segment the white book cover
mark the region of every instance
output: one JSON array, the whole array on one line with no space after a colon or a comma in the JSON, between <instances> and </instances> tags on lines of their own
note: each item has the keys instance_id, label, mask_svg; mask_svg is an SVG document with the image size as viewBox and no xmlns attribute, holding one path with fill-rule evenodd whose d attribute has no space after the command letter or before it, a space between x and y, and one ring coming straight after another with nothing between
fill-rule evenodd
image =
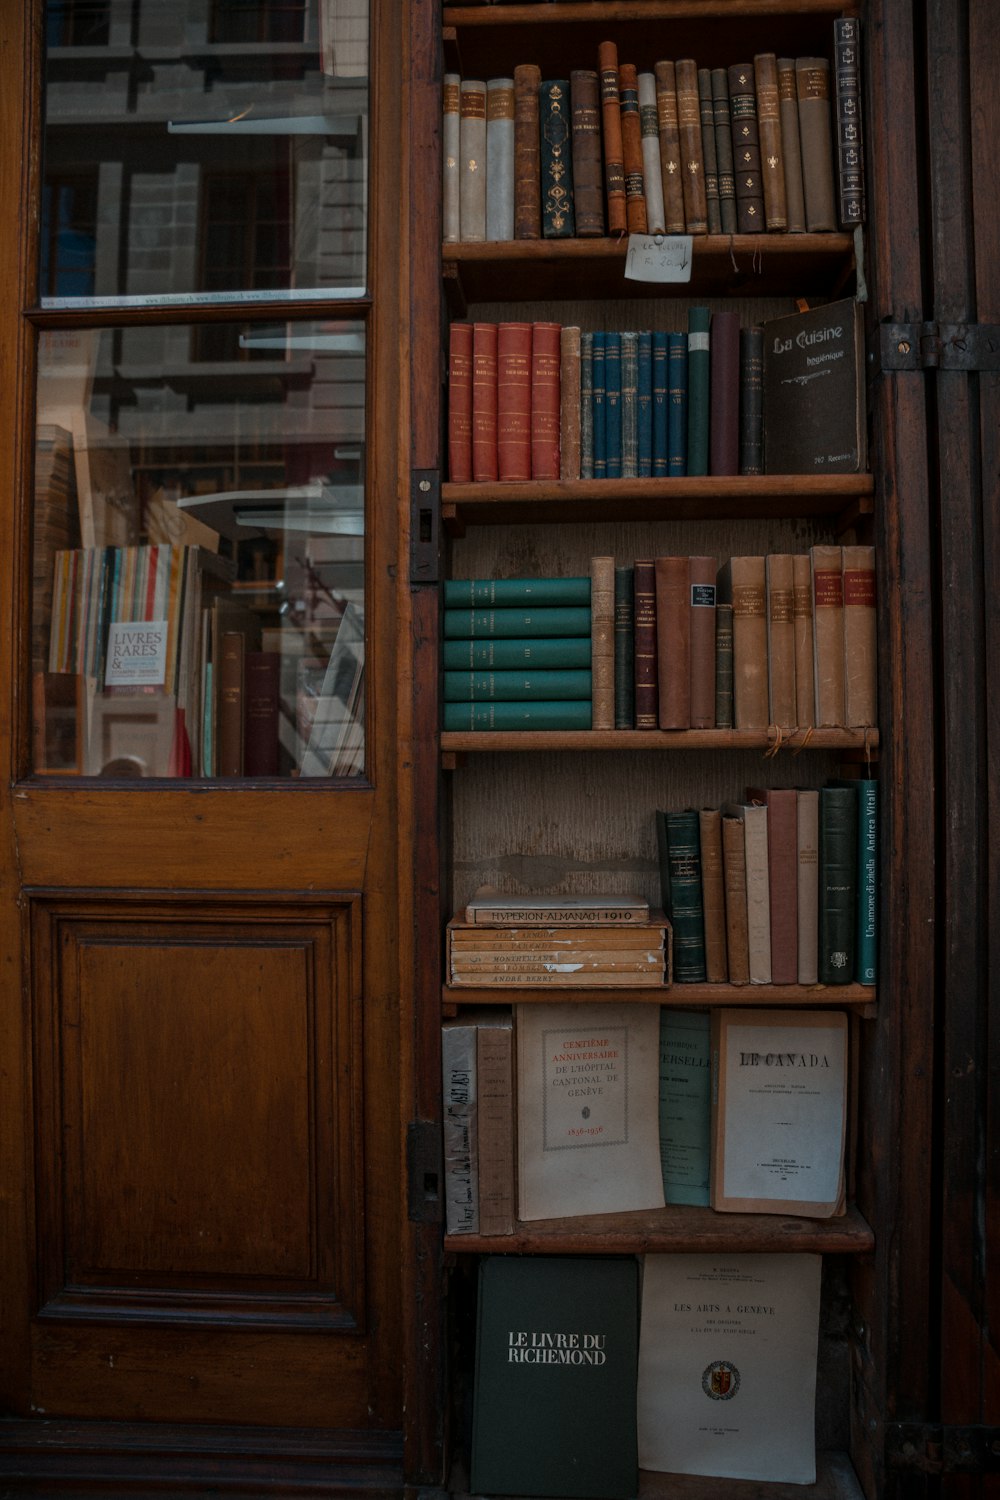
<instances>
[{"instance_id":1,"label":"white book cover","mask_svg":"<svg viewBox=\"0 0 1000 1500\"><path fill-rule=\"evenodd\" d=\"M771 984L770 896L768 860L767 807L762 805L738 804L733 803L723 806L723 816L739 818L744 823L748 945L750 980L751 984Z\"/></svg>"},{"instance_id":2,"label":"white book cover","mask_svg":"<svg viewBox=\"0 0 1000 1500\"><path fill-rule=\"evenodd\" d=\"M616 1004L523 1004L516 1006L518 1180L519 1218L524 1221L664 1207L659 1150L658 1113L660 1007L651 1004Z\"/></svg>"},{"instance_id":3,"label":"white book cover","mask_svg":"<svg viewBox=\"0 0 1000 1500\"><path fill-rule=\"evenodd\" d=\"M803 1254L647 1255L644 1262L638 1370L638 1440L640 1469L780 1483L815 1483L815 1398L820 1292L821 1256Z\"/></svg>"}]
</instances>

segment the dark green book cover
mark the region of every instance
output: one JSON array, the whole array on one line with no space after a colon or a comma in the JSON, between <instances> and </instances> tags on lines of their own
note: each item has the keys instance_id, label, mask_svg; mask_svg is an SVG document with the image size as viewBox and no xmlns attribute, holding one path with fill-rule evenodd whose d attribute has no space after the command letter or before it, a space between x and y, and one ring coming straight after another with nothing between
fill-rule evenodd
<instances>
[{"instance_id":1,"label":"dark green book cover","mask_svg":"<svg viewBox=\"0 0 1000 1500\"><path fill-rule=\"evenodd\" d=\"M446 731L461 732L467 731L586 730L591 729L592 709L591 700L498 701L448 702L444 704L443 726Z\"/></svg>"},{"instance_id":2,"label":"dark green book cover","mask_svg":"<svg viewBox=\"0 0 1000 1500\"><path fill-rule=\"evenodd\" d=\"M473 671L497 669L501 670L528 669L590 669L592 653L590 635L573 637L523 638L484 637L479 639L454 639L443 642L442 659L443 669Z\"/></svg>"},{"instance_id":3,"label":"dark green book cover","mask_svg":"<svg viewBox=\"0 0 1000 1500\"><path fill-rule=\"evenodd\" d=\"M542 82L539 91L540 151L540 182L543 238L563 238L575 236L572 147L572 116L569 80L550 80Z\"/></svg>"},{"instance_id":4,"label":"dark green book cover","mask_svg":"<svg viewBox=\"0 0 1000 1500\"><path fill-rule=\"evenodd\" d=\"M638 1318L638 1265L633 1258L491 1256L480 1265L471 1476L471 1489L477 1494L547 1497L594 1497L598 1500L632 1500L638 1489L636 1402Z\"/></svg>"},{"instance_id":5,"label":"dark green book cover","mask_svg":"<svg viewBox=\"0 0 1000 1500\"><path fill-rule=\"evenodd\" d=\"M571 699L582 700L591 698L592 678L590 670L512 670L444 671L444 698L446 702L490 701L526 701Z\"/></svg>"},{"instance_id":6,"label":"dark green book cover","mask_svg":"<svg viewBox=\"0 0 1000 1500\"><path fill-rule=\"evenodd\" d=\"M877 976L878 919L878 780L861 778L853 781L835 781L834 785L856 788L858 814L857 837L856 946L854 976L858 984L875 985Z\"/></svg>"},{"instance_id":7,"label":"dark green book cover","mask_svg":"<svg viewBox=\"0 0 1000 1500\"><path fill-rule=\"evenodd\" d=\"M512 638L521 637L590 636L591 614L589 606L525 606L504 608L446 608L444 612L444 636L449 639L491 636Z\"/></svg>"},{"instance_id":8,"label":"dark green book cover","mask_svg":"<svg viewBox=\"0 0 1000 1500\"><path fill-rule=\"evenodd\" d=\"M855 976L858 794L853 786L842 785L821 787L819 797L819 924L818 977L822 984L850 984Z\"/></svg>"},{"instance_id":9,"label":"dark green book cover","mask_svg":"<svg viewBox=\"0 0 1000 1500\"><path fill-rule=\"evenodd\" d=\"M448 579L444 585L444 603L446 607L502 606L507 607L526 605L559 606L590 606L591 582L589 576L581 577L553 577L490 579Z\"/></svg>"},{"instance_id":10,"label":"dark green book cover","mask_svg":"<svg viewBox=\"0 0 1000 1500\"><path fill-rule=\"evenodd\" d=\"M656 823L661 892L664 909L673 926L673 977L675 983L704 982L706 978L699 814L695 809L681 812L656 812Z\"/></svg>"}]
</instances>

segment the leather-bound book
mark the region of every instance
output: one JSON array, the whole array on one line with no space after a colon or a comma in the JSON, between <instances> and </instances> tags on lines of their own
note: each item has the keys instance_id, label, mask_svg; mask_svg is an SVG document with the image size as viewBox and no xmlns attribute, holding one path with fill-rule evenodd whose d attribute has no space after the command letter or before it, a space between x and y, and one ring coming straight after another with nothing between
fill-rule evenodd
<instances>
[{"instance_id":1,"label":"leather-bound book","mask_svg":"<svg viewBox=\"0 0 1000 1500\"><path fill-rule=\"evenodd\" d=\"M765 219L768 231L787 231L788 220L778 86L777 61L774 53L760 53L754 57L755 83Z\"/></svg>"},{"instance_id":2,"label":"leather-bound book","mask_svg":"<svg viewBox=\"0 0 1000 1500\"><path fill-rule=\"evenodd\" d=\"M449 337L449 388L448 423L449 479L454 483L468 483L472 477L473 324L464 322L450 324Z\"/></svg>"},{"instance_id":3,"label":"leather-bound book","mask_svg":"<svg viewBox=\"0 0 1000 1500\"><path fill-rule=\"evenodd\" d=\"M487 81L487 122L486 131L487 153L486 180L487 208L486 239L492 242L505 242L514 239L514 180L515 172L514 149L515 114L514 83L512 78L495 78Z\"/></svg>"},{"instance_id":4,"label":"leather-bound book","mask_svg":"<svg viewBox=\"0 0 1000 1500\"><path fill-rule=\"evenodd\" d=\"M797 925L798 983L805 985L818 983L818 850L819 828L819 790L806 788L797 790Z\"/></svg>"},{"instance_id":5,"label":"leather-bound book","mask_svg":"<svg viewBox=\"0 0 1000 1500\"><path fill-rule=\"evenodd\" d=\"M539 93L541 157L540 173L541 189L542 231L544 238L570 238L575 236L575 224L572 161L572 115L568 80L548 80L541 83Z\"/></svg>"},{"instance_id":6,"label":"leather-bound book","mask_svg":"<svg viewBox=\"0 0 1000 1500\"><path fill-rule=\"evenodd\" d=\"M843 727L845 720L844 687L844 628L842 547L834 545L820 545L810 549L813 591L813 624L815 683L815 710L817 727Z\"/></svg>"},{"instance_id":7,"label":"leather-bound book","mask_svg":"<svg viewBox=\"0 0 1000 1500\"><path fill-rule=\"evenodd\" d=\"M795 659L796 705L796 724L800 729L815 726L814 663L812 595L811 568L809 554L793 554L793 615Z\"/></svg>"},{"instance_id":8,"label":"leather-bound book","mask_svg":"<svg viewBox=\"0 0 1000 1500\"><path fill-rule=\"evenodd\" d=\"M763 473L763 328L755 327L740 330L740 368L739 473L743 475L759 475Z\"/></svg>"},{"instance_id":9,"label":"leather-bound book","mask_svg":"<svg viewBox=\"0 0 1000 1500\"><path fill-rule=\"evenodd\" d=\"M845 545L842 550L843 578L845 688L845 724L850 727L874 726L877 722L875 579L875 556L873 546Z\"/></svg>"},{"instance_id":10,"label":"leather-bound book","mask_svg":"<svg viewBox=\"0 0 1000 1500\"><path fill-rule=\"evenodd\" d=\"M622 474L622 421L621 398L621 336L619 331L611 330L605 332L605 404L604 408L605 426L606 476L610 479L620 478Z\"/></svg>"},{"instance_id":11,"label":"leather-bound book","mask_svg":"<svg viewBox=\"0 0 1000 1500\"><path fill-rule=\"evenodd\" d=\"M716 620L716 676L715 727L730 730L733 726L733 607L731 601L720 600L717 585Z\"/></svg>"},{"instance_id":12,"label":"leather-bound book","mask_svg":"<svg viewBox=\"0 0 1000 1500\"><path fill-rule=\"evenodd\" d=\"M623 233L627 226L625 179L618 73L618 60L616 43L603 41L598 48L600 91L603 129L604 171L608 232L612 235Z\"/></svg>"},{"instance_id":13,"label":"leather-bound book","mask_svg":"<svg viewBox=\"0 0 1000 1500\"><path fill-rule=\"evenodd\" d=\"M612 730L615 726L614 659L615 655L615 578L613 557L592 557L591 562L592 699L592 728L596 730Z\"/></svg>"},{"instance_id":14,"label":"leather-bound book","mask_svg":"<svg viewBox=\"0 0 1000 1500\"><path fill-rule=\"evenodd\" d=\"M767 639L765 560L763 556L735 556L723 565L718 577L718 599L733 606L733 679L734 727L738 730L765 730L769 722L768 698Z\"/></svg>"},{"instance_id":15,"label":"leather-bound book","mask_svg":"<svg viewBox=\"0 0 1000 1500\"><path fill-rule=\"evenodd\" d=\"M769 693L769 722L788 732L796 727L795 641L794 636L794 579L792 554L772 553L766 559L768 665Z\"/></svg>"},{"instance_id":16,"label":"leather-bound book","mask_svg":"<svg viewBox=\"0 0 1000 1500\"><path fill-rule=\"evenodd\" d=\"M459 74L446 73L443 80L442 165L442 236L445 243L455 243L461 239L460 207L460 111L461 79Z\"/></svg>"},{"instance_id":17,"label":"leather-bound book","mask_svg":"<svg viewBox=\"0 0 1000 1500\"><path fill-rule=\"evenodd\" d=\"M473 481L478 482L496 481L498 477L497 442L497 324L475 322L473 329L472 453Z\"/></svg>"},{"instance_id":18,"label":"leather-bound book","mask_svg":"<svg viewBox=\"0 0 1000 1500\"><path fill-rule=\"evenodd\" d=\"M689 729L691 720L690 701L691 611L690 559L685 556L666 556L655 558L655 568L658 681L658 722L661 729Z\"/></svg>"},{"instance_id":19,"label":"leather-bound book","mask_svg":"<svg viewBox=\"0 0 1000 1500\"><path fill-rule=\"evenodd\" d=\"M668 374L668 334L661 330L653 330L652 335L652 385L653 397L652 420L652 477L666 477L668 473L669 397Z\"/></svg>"},{"instance_id":20,"label":"leather-bound book","mask_svg":"<svg viewBox=\"0 0 1000 1500\"><path fill-rule=\"evenodd\" d=\"M834 197L829 64L824 57L803 57L795 59L806 226L808 232L834 231L837 227Z\"/></svg>"},{"instance_id":21,"label":"leather-bound book","mask_svg":"<svg viewBox=\"0 0 1000 1500\"><path fill-rule=\"evenodd\" d=\"M644 192L646 203L647 232L653 234L665 234L665 217L660 156L655 77L650 71L638 74L638 87L643 163Z\"/></svg>"},{"instance_id":22,"label":"leather-bound book","mask_svg":"<svg viewBox=\"0 0 1000 1500\"><path fill-rule=\"evenodd\" d=\"M686 220L684 204L683 169L680 147L675 71L673 61L659 61L654 66L662 187L667 234L682 234L686 232Z\"/></svg>"},{"instance_id":23,"label":"leather-bound book","mask_svg":"<svg viewBox=\"0 0 1000 1500\"><path fill-rule=\"evenodd\" d=\"M784 166L788 228L789 233L802 233L806 230L795 62L792 58L778 58L776 62L780 120Z\"/></svg>"},{"instance_id":24,"label":"leather-bound book","mask_svg":"<svg viewBox=\"0 0 1000 1500\"><path fill-rule=\"evenodd\" d=\"M593 411L593 332L581 330L580 337L579 391L580 407L579 419L580 441L580 477L585 479L594 478Z\"/></svg>"},{"instance_id":25,"label":"leather-bound book","mask_svg":"<svg viewBox=\"0 0 1000 1500\"><path fill-rule=\"evenodd\" d=\"M690 574L690 727L697 729L713 728L715 724L716 700L716 590L717 562L714 556L693 556L689 558Z\"/></svg>"},{"instance_id":26,"label":"leather-bound book","mask_svg":"<svg viewBox=\"0 0 1000 1500\"><path fill-rule=\"evenodd\" d=\"M860 22L857 17L834 19L834 64L835 68L837 166L839 219L843 229L851 229L864 222L866 215L860 84Z\"/></svg>"},{"instance_id":27,"label":"leather-bound book","mask_svg":"<svg viewBox=\"0 0 1000 1500\"><path fill-rule=\"evenodd\" d=\"M643 170L643 157L639 108L637 71L635 65L624 63L619 66L619 93L626 202L626 225L629 233L647 233L647 222Z\"/></svg>"},{"instance_id":28,"label":"leather-bound book","mask_svg":"<svg viewBox=\"0 0 1000 1500\"><path fill-rule=\"evenodd\" d=\"M566 326L561 329L560 344L560 466L559 477L564 480L575 480L581 477L581 331L577 326Z\"/></svg>"},{"instance_id":29,"label":"leather-bound book","mask_svg":"<svg viewBox=\"0 0 1000 1500\"><path fill-rule=\"evenodd\" d=\"M597 329L591 336L592 349L591 362L592 396L591 403L592 421L593 475L595 479L607 478L606 368L606 332Z\"/></svg>"},{"instance_id":30,"label":"leather-bound book","mask_svg":"<svg viewBox=\"0 0 1000 1500\"><path fill-rule=\"evenodd\" d=\"M727 983L729 978L727 952L725 898L721 812L713 809L702 809L699 814L699 822L704 928L706 981L710 983Z\"/></svg>"},{"instance_id":31,"label":"leather-bound book","mask_svg":"<svg viewBox=\"0 0 1000 1500\"><path fill-rule=\"evenodd\" d=\"M533 371L532 324L524 322L505 322L498 325L497 336L497 466L499 481L523 481L532 479L532 439Z\"/></svg>"},{"instance_id":32,"label":"leather-bound book","mask_svg":"<svg viewBox=\"0 0 1000 1500\"><path fill-rule=\"evenodd\" d=\"M614 673L615 728L631 730L634 726L635 710L634 658L635 624L634 615L634 566L616 566L615 570Z\"/></svg>"},{"instance_id":33,"label":"leather-bound book","mask_svg":"<svg viewBox=\"0 0 1000 1500\"><path fill-rule=\"evenodd\" d=\"M515 123L514 134L515 217L514 230L515 239L541 239L539 88L541 81L540 69L534 64L522 64L514 68Z\"/></svg>"},{"instance_id":34,"label":"leather-bound book","mask_svg":"<svg viewBox=\"0 0 1000 1500\"><path fill-rule=\"evenodd\" d=\"M244 774L248 776L274 776L278 774L279 764L280 675L281 653L276 651L248 651L245 655L244 690Z\"/></svg>"},{"instance_id":35,"label":"leather-bound book","mask_svg":"<svg viewBox=\"0 0 1000 1500\"><path fill-rule=\"evenodd\" d=\"M687 232L694 235L707 233L708 229L701 132L700 106L696 62L691 59L681 59L675 63L678 122L681 154L683 189Z\"/></svg>"},{"instance_id":36,"label":"leather-bound book","mask_svg":"<svg viewBox=\"0 0 1000 1500\"><path fill-rule=\"evenodd\" d=\"M767 831L771 964L771 981L775 984L796 984L798 980L798 923L797 912L798 890L797 794L796 789L769 789L747 788L747 802L761 803L767 807Z\"/></svg>"},{"instance_id":37,"label":"leather-bound book","mask_svg":"<svg viewBox=\"0 0 1000 1500\"><path fill-rule=\"evenodd\" d=\"M639 330L637 337L637 472L639 478L652 477L653 471L653 395L652 334L650 330Z\"/></svg>"},{"instance_id":38,"label":"leather-bound book","mask_svg":"<svg viewBox=\"0 0 1000 1500\"><path fill-rule=\"evenodd\" d=\"M596 70L574 70L570 75L573 181L576 235L581 238L602 236L604 232L604 189L600 125L601 119L599 82Z\"/></svg>"},{"instance_id":39,"label":"leather-bound book","mask_svg":"<svg viewBox=\"0 0 1000 1500\"><path fill-rule=\"evenodd\" d=\"M657 645L655 561L650 559L636 559L634 566L634 608L635 630L634 669L635 693L635 728L640 729L657 729L658 723Z\"/></svg>"},{"instance_id":40,"label":"leather-bound book","mask_svg":"<svg viewBox=\"0 0 1000 1500\"><path fill-rule=\"evenodd\" d=\"M222 631L219 636L219 656L215 671L217 677L217 775L222 776L241 776L244 771L244 691L246 639L241 630Z\"/></svg>"},{"instance_id":41,"label":"leather-bound book","mask_svg":"<svg viewBox=\"0 0 1000 1500\"><path fill-rule=\"evenodd\" d=\"M709 68L701 68L697 71L704 171L708 234L721 234L721 215L714 116L714 106L711 82L711 74Z\"/></svg>"},{"instance_id":42,"label":"leather-bound book","mask_svg":"<svg viewBox=\"0 0 1000 1500\"><path fill-rule=\"evenodd\" d=\"M531 478L538 480L557 480L560 476L560 426L561 404L560 370L561 366L561 324L549 322L537 322L532 325L531 346L530 446L531 462Z\"/></svg>"},{"instance_id":43,"label":"leather-bound book","mask_svg":"<svg viewBox=\"0 0 1000 1500\"><path fill-rule=\"evenodd\" d=\"M749 984L748 925L744 825L739 817L722 815L723 867L725 894L727 961L729 983L736 985Z\"/></svg>"},{"instance_id":44,"label":"leather-bound book","mask_svg":"<svg viewBox=\"0 0 1000 1500\"><path fill-rule=\"evenodd\" d=\"M711 83L721 225L721 233L731 235L737 233L737 219L733 162L733 150L727 73L725 68L711 69Z\"/></svg>"},{"instance_id":45,"label":"leather-bound book","mask_svg":"<svg viewBox=\"0 0 1000 1500\"><path fill-rule=\"evenodd\" d=\"M486 83L482 80L463 79L460 91L460 216L461 238L463 242L481 242L486 240Z\"/></svg>"},{"instance_id":46,"label":"leather-bound book","mask_svg":"<svg viewBox=\"0 0 1000 1500\"><path fill-rule=\"evenodd\" d=\"M840 785L821 787L819 797L819 848L818 979L822 984L848 984L854 980L856 948L857 826L857 791L852 787Z\"/></svg>"},{"instance_id":47,"label":"leather-bound book","mask_svg":"<svg viewBox=\"0 0 1000 1500\"><path fill-rule=\"evenodd\" d=\"M699 816L695 809L667 812L657 810L655 815L662 900L665 913L672 924L673 962L673 978L676 983L704 982L706 977Z\"/></svg>"},{"instance_id":48,"label":"leather-bound book","mask_svg":"<svg viewBox=\"0 0 1000 1500\"><path fill-rule=\"evenodd\" d=\"M728 67L728 76L738 231L747 234L762 233L765 227L754 75L752 64L739 64Z\"/></svg>"},{"instance_id":49,"label":"leather-bound book","mask_svg":"<svg viewBox=\"0 0 1000 1500\"><path fill-rule=\"evenodd\" d=\"M688 335L671 333L667 337L668 425L668 450L667 471L670 476L683 476L687 473L688 453L688 367Z\"/></svg>"},{"instance_id":50,"label":"leather-bound book","mask_svg":"<svg viewBox=\"0 0 1000 1500\"><path fill-rule=\"evenodd\" d=\"M864 378L864 323L861 304L851 297L764 322L764 461L767 474L853 473L864 469L867 456L867 432Z\"/></svg>"},{"instance_id":51,"label":"leather-bound book","mask_svg":"<svg viewBox=\"0 0 1000 1500\"><path fill-rule=\"evenodd\" d=\"M703 307L690 307L688 313L687 358L687 449L686 473L693 476L707 475L709 470L710 346L711 311Z\"/></svg>"},{"instance_id":52,"label":"leather-bound book","mask_svg":"<svg viewBox=\"0 0 1000 1500\"><path fill-rule=\"evenodd\" d=\"M744 829L749 976L751 984L770 984L771 979L770 902L767 831L768 813L767 806L751 803L730 803L723 806L724 815L742 818Z\"/></svg>"},{"instance_id":53,"label":"leather-bound book","mask_svg":"<svg viewBox=\"0 0 1000 1500\"><path fill-rule=\"evenodd\" d=\"M724 309L713 314L711 334L710 387L710 473L714 475L736 475L739 471L739 426L740 380L739 351L740 338L739 313Z\"/></svg>"},{"instance_id":54,"label":"leather-bound book","mask_svg":"<svg viewBox=\"0 0 1000 1500\"><path fill-rule=\"evenodd\" d=\"M638 476L638 333L633 330L621 331L621 449L622 453L621 478L634 478Z\"/></svg>"}]
</instances>

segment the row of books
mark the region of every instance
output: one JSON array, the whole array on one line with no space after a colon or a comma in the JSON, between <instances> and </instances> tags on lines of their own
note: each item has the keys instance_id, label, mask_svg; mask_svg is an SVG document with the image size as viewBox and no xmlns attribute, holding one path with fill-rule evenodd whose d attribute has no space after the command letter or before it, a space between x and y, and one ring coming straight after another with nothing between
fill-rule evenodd
<instances>
[{"instance_id":1,"label":"row of books","mask_svg":"<svg viewBox=\"0 0 1000 1500\"><path fill-rule=\"evenodd\" d=\"M655 819L662 900L673 929L673 978L676 983L875 985L878 936L878 782L871 778L833 781L821 788L746 789L745 800L731 802L718 809L657 811Z\"/></svg>"},{"instance_id":2,"label":"row of books","mask_svg":"<svg viewBox=\"0 0 1000 1500\"><path fill-rule=\"evenodd\" d=\"M859 304L849 300L742 328L735 311L690 307L687 330L587 330L548 322L452 323L449 344L449 477L455 483L858 471L866 462L861 315Z\"/></svg>"},{"instance_id":3,"label":"row of books","mask_svg":"<svg viewBox=\"0 0 1000 1500\"><path fill-rule=\"evenodd\" d=\"M860 225L865 217L858 22L850 19L834 21L834 100L827 57L781 58L763 51L753 61L709 69L690 59L657 62L650 72L619 60L615 42L600 43L597 69L576 69L566 78L543 80L537 65L516 66L512 78L472 79L446 74L443 105L443 235L446 243L635 234L756 234L766 232L823 232Z\"/></svg>"},{"instance_id":4,"label":"row of books","mask_svg":"<svg viewBox=\"0 0 1000 1500\"><path fill-rule=\"evenodd\" d=\"M670 925L648 909L643 923L603 927L526 925L518 928L496 927L453 920L447 930L449 984L456 987L558 987L639 988L669 985L671 977Z\"/></svg>"}]
</instances>

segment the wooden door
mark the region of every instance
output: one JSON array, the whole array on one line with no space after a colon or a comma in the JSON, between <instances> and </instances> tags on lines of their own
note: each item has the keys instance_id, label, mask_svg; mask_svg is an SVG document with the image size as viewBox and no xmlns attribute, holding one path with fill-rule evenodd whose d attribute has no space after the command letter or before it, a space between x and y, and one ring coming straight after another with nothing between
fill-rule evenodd
<instances>
[{"instance_id":1,"label":"wooden door","mask_svg":"<svg viewBox=\"0 0 1000 1500\"><path fill-rule=\"evenodd\" d=\"M396 1492L402 1427L398 944L394 625L397 473L399 16L382 6L368 44L366 4L237 5L5 5L0 20L2 367L3 644L0 1097L0 1405L18 1418L4 1438L48 1472L96 1473L98 1450L152 1469L180 1445L189 1455L187 1484L239 1453L264 1492L303 1462L349 1465L359 1487ZM180 561L165 604L117 620L166 622L177 648L152 690L56 660L52 624L99 595L51 580L61 551L94 568L135 555L151 580L165 553ZM251 761L249 657L276 659L269 751ZM242 654L239 761L223 766L222 671L229 647ZM348 709L329 687L336 640L350 609L357 628ZM116 466L134 510L116 533L113 486L97 460ZM347 504L354 549L322 550ZM195 542L219 549L193 593Z\"/></svg>"}]
</instances>

